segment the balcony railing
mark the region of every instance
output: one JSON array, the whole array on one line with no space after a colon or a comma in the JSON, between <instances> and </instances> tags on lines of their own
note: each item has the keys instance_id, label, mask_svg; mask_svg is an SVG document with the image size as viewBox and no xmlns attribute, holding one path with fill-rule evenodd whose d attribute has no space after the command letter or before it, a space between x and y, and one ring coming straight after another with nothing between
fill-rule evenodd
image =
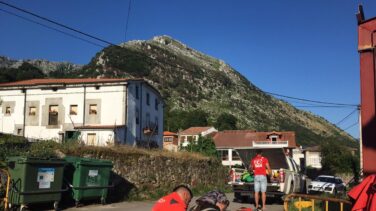
<instances>
[{"instance_id":1,"label":"balcony railing","mask_svg":"<svg viewBox=\"0 0 376 211\"><path fill-rule=\"evenodd\" d=\"M254 148L255 147L262 147L266 148L283 147L288 147L288 141L253 141L252 143Z\"/></svg>"}]
</instances>

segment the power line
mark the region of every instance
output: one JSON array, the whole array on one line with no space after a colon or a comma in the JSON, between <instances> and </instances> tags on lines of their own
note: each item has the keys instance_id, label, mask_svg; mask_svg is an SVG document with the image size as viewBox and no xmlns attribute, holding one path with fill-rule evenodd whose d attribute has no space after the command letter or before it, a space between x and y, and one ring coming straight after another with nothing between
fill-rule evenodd
<instances>
[{"instance_id":1,"label":"power line","mask_svg":"<svg viewBox=\"0 0 376 211\"><path fill-rule=\"evenodd\" d=\"M357 122L355 122L355 123L351 125L344 129L343 130L345 131L353 127L359 123Z\"/></svg>"},{"instance_id":2,"label":"power line","mask_svg":"<svg viewBox=\"0 0 376 211\"><path fill-rule=\"evenodd\" d=\"M19 15L14 13L0 8L0 12L1 11L8 14L19 18L32 23L42 26L46 28L63 34L71 37L88 43L99 47L103 47L104 48L106 46L101 45L85 39L69 33L63 31L49 26L45 24L43 24L25 17Z\"/></svg>"},{"instance_id":3,"label":"power line","mask_svg":"<svg viewBox=\"0 0 376 211\"><path fill-rule=\"evenodd\" d=\"M264 91L265 93L275 96L277 96L285 98L298 100L302 101L315 103L322 104L334 105L341 106L345 106L358 107L358 105L352 104L335 103L331 102L326 102L322 101L312 100L301 98L293 97L280 94Z\"/></svg>"},{"instance_id":4,"label":"power line","mask_svg":"<svg viewBox=\"0 0 376 211\"><path fill-rule=\"evenodd\" d=\"M347 119L357 111L358 111L358 109L354 109L353 111L343 118L343 119L336 123L336 125L338 125L345 121Z\"/></svg>"},{"instance_id":5,"label":"power line","mask_svg":"<svg viewBox=\"0 0 376 211\"><path fill-rule=\"evenodd\" d=\"M59 26L72 31L99 41L110 45L116 45L112 43L103 39L97 37L84 32L73 28L64 24L62 24L50 19L39 15L34 13L18 7L2 1L0 1L0 4L2 4L17 10L23 12L48 22Z\"/></svg>"},{"instance_id":6,"label":"power line","mask_svg":"<svg viewBox=\"0 0 376 211\"><path fill-rule=\"evenodd\" d=\"M353 107L345 106L339 106L323 105L309 105L305 106L297 105L293 105L294 107L303 108L344 108L348 109Z\"/></svg>"},{"instance_id":7,"label":"power line","mask_svg":"<svg viewBox=\"0 0 376 211\"><path fill-rule=\"evenodd\" d=\"M126 22L125 31L125 35L124 39L125 39L124 41L126 42L127 41L126 37L127 39L127 33L129 20L130 16L131 8L132 0L129 0L128 9Z\"/></svg>"}]
</instances>

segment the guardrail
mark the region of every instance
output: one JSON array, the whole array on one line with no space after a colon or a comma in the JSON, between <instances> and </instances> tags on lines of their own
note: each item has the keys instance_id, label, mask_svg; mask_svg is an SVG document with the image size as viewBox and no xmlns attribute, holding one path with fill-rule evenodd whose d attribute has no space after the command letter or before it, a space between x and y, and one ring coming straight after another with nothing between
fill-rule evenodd
<instances>
[{"instance_id":1,"label":"guardrail","mask_svg":"<svg viewBox=\"0 0 376 211\"><path fill-rule=\"evenodd\" d=\"M350 201L342 199L334 198L329 198L312 195L301 194L297 194L293 193L286 196L284 200L284 210L287 211L289 210L289 205L290 199L294 198L298 198L298 201L294 203L294 206L300 211L304 208L306 209L307 208L311 207L312 211L315 211L315 200L321 201L325 201L325 211L329 211L329 206L329 202L339 203L340 205L340 209L338 210L343 211L344 209L344 204L346 204L353 205ZM302 201L302 199L309 199L309 201Z\"/></svg>"}]
</instances>

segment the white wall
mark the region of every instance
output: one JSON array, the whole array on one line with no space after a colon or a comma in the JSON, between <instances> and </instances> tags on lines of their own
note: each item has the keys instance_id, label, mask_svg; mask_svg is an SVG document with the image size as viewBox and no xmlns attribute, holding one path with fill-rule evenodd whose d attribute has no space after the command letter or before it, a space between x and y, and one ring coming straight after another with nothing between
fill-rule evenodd
<instances>
[{"instance_id":1,"label":"white wall","mask_svg":"<svg viewBox=\"0 0 376 211\"><path fill-rule=\"evenodd\" d=\"M81 135L80 137L83 142L88 145L90 145L88 142L88 134L96 134L95 138L94 146L110 146L114 145L114 135L113 131L103 130L98 130L92 131L88 130L86 131L81 131Z\"/></svg>"},{"instance_id":2,"label":"white wall","mask_svg":"<svg viewBox=\"0 0 376 211\"><path fill-rule=\"evenodd\" d=\"M0 119L1 117L0 124L0 128L3 133L15 134L15 126L16 124L21 125L23 124L23 106L21 106L17 106L22 104L23 105L24 99L24 92L23 94L21 90L10 90L6 92L0 92L0 100L2 101L2 105L0 107ZM7 104L11 102L16 106L11 106L12 111L10 115L5 115L5 110L6 104Z\"/></svg>"},{"instance_id":3,"label":"white wall","mask_svg":"<svg viewBox=\"0 0 376 211\"><path fill-rule=\"evenodd\" d=\"M128 85L129 92L128 93L128 123L127 140L128 144L132 145L136 145L136 141L155 141L161 149L163 146L163 100L151 87L144 83L140 82L133 82ZM158 125L158 133L154 135L150 136L143 133L143 128L148 127L150 122ZM139 124L136 124L136 110L138 110L139 118ZM155 99L158 99L158 109L155 109ZM149 95L150 105L147 105L147 92ZM137 100L136 93L136 87L138 87L138 92L139 96ZM147 120L147 116L149 116L149 123ZM158 121L156 124L156 117Z\"/></svg>"},{"instance_id":4,"label":"white wall","mask_svg":"<svg viewBox=\"0 0 376 211\"><path fill-rule=\"evenodd\" d=\"M306 165L307 167L309 166L315 168L322 168L321 161L321 153L319 152L312 152L306 151L305 154Z\"/></svg>"}]
</instances>

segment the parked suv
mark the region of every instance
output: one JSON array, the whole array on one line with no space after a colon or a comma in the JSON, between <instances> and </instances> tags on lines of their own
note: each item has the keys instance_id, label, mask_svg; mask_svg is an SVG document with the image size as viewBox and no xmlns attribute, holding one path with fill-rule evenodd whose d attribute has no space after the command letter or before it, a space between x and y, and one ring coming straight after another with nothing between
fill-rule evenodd
<instances>
[{"instance_id":1,"label":"parked suv","mask_svg":"<svg viewBox=\"0 0 376 211\"><path fill-rule=\"evenodd\" d=\"M269 161L270 168L272 169L272 176L268 176L267 192L266 193L268 197L272 197L279 198L286 194L297 192L306 192L306 176L300 173L300 168L296 163L290 156L286 156L282 148L268 148L263 150L263 156L267 158ZM244 201L248 199L254 197L254 182L239 182L235 181L232 184L235 199L239 201ZM251 148L249 149L236 149L239 154L244 165L249 170L250 161L256 154L256 148Z\"/></svg>"},{"instance_id":2,"label":"parked suv","mask_svg":"<svg viewBox=\"0 0 376 211\"><path fill-rule=\"evenodd\" d=\"M335 194L340 193L338 192L345 193L346 191L345 185L343 182L341 178L333 176L325 175L320 175L308 185L308 193L321 193L325 192L326 193Z\"/></svg>"}]
</instances>

